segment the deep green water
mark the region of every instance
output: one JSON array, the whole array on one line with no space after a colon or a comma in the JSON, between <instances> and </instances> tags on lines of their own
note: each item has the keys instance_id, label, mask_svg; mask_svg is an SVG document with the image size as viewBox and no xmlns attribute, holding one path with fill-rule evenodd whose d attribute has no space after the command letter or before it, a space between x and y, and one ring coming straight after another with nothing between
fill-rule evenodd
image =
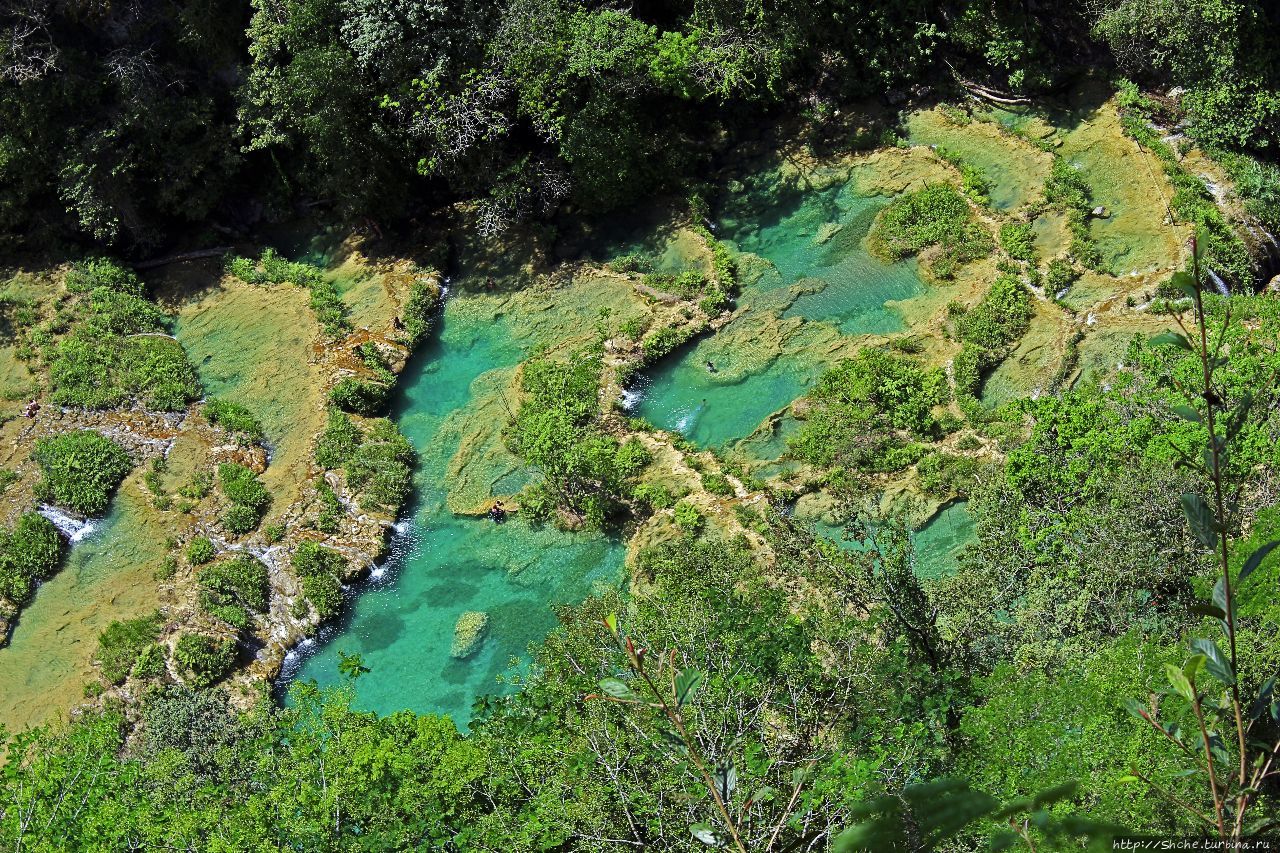
<instances>
[{"instance_id":1,"label":"deep green water","mask_svg":"<svg viewBox=\"0 0 1280 853\"><path fill-rule=\"evenodd\" d=\"M760 370L744 373L735 366L732 348L726 354L723 340L738 340L747 346L761 323L797 318L804 323L822 323L847 336L888 334L905 330L903 315L891 304L922 294L924 287L914 261L886 265L870 255L862 245L876 214L889 200L855 195L848 182L820 189L796 190L761 182L759 187L727 200L720 236L741 254L763 259L763 264L743 257L743 290L737 301L740 313L716 338L703 340L659 364L648 376L636 413L660 428L678 432L702 446L720 447L750 434L769 415L795 400L830 365L823 358L800 353L775 358ZM793 287L794 299L780 292ZM803 331L791 335L803 341Z\"/></svg>"},{"instance_id":2,"label":"deep green water","mask_svg":"<svg viewBox=\"0 0 1280 853\"><path fill-rule=\"evenodd\" d=\"M497 677L508 672L511 656L526 656L529 644L541 640L555 624L552 603L577 603L592 593L594 583L615 585L620 581L625 547L600 535L568 534L550 528L532 529L516 518L503 524L451 515L445 506L447 468L458 447L458 434L452 427L494 372L512 368L527 356L527 347L501 323L479 323L457 315L448 302L438 336L410 365L397 420L421 456L415 477L416 503L411 518L400 526L383 573L358 589L345 621L302 666L299 676L326 685L339 682L339 652L359 653L371 671L356 682L357 707L388 713L402 709L450 714L461 727L469 720L473 701L480 695L506 690ZM490 618L487 637L476 653L462 661L450 657L455 621L465 611L486 611Z\"/></svg>"}]
</instances>

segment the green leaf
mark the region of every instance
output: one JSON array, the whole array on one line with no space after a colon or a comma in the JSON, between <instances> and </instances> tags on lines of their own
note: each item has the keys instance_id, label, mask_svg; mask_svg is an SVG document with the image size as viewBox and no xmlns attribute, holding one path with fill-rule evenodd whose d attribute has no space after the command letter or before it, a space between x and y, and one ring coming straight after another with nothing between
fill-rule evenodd
<instances>
[{"instance_id":1,"label":"green leaf","mask_svg":"<svg viewBox=\"0 0 1280 853\"><path fill-rule=\"evenodd\" d=\"M1194 299L1196 292L1196 283L1193 275L1186 271L1179 271L1174 273L1170 281L1170 287L1178 290L1188 297Z\"/></svg>"},{"instance_id":2,"label":"green leaf","mask_svg":"<svg viewBox=\"0 0 1280 853\"><path fill-rule=\"evenodd\" d=\"M1233 668L1217 644L1212 640L1204 638L1196 638L1190 641L1190 648L1204 658L1204 667L1213 677L1226 686L1231 686L1235 684L1235 678Z\"/></svg>"},{"instance_id":3,"label":"green leaf","mask_svg":"<svg viewBox=\"0 0 1280 853\"><path fill-rule=\"evenodd\" d=\"M1219 578L1212 591L1212 601L1224 614L1224 620L1227 610L1227 604L1225 587L1225 583L1223 579Z\"/></svg>"},{"instance_id":4,"label":"green leaf","mask_svg":"<svg viewBox=\"0 0 1280 853\"><path fill-rule=\"evenodd\" d=\"M1150 342L1152 347L1169 346L1176 347L1188 351L1192 351L1192 347L1190 342L1185 336L1180 333L1170 331L1162 333L1153 337Z\"/></svg>"},{"instance_id":5,"label":"green leaf","mask_svg":"<svg viewBox=\"0 0 1280 853\"><path fill-rule=\"evenodd\" d=\"M1204 602L1196 602L1190 606L1190 610L1195 613L1216 618L1220 620L1225 619L1225 611L1216 605Z\"/></svg>"},{"instance_id":6,"label":"green leaf","mask_svg":"<svg viewBox=\"0 0 1280 853\"><path fill-rule=\"evenodd\" d=\"M1182 671L1185 677L1193 684L1197 681L1199 672L1204 668L1207 659L1205 655L1196 653L1190 656L1184 664Z\"/></svg>"},{"instance_id":7,"label":"green leaf","mask_svg":"<svg viewBox=\"0 0 1280 853\"><path fill-rule=\"evenodd\" d=\"M1251 720L1260 720L1264 714L1269 714L1274 722L1280 723L1280 702L1277 702L1277 697L1275 692L1276 678L1272 677L1261 686L1257 696L1251 704L1249 715Z\"/></svg>"},{"instance_id":8,"label":"green leaf","mask_svg":"<svg viewBox=\"0 0 1280 853\"><path fill-rule=\"evenodd\" d=\"M726 803L730 801L737 782L737 771L731 759L724 765L717 767L712 775L718 792L722 800Z\"/></svg>"},{"instance_id":9,"label":"green leaf","mask_svg":"<svg viewBox=\"0 0 1280 853\"><path fill-rule=\"evenodd\" d=\"M1173 689L1189 701L1193 701L1195 697L1195 692L1190 682L1182 670L1175 665L1167 662L1165 666L1166 675Z\"/></svg>"},{"instance_id":10,"label":"green leaf","mask_svg":"<svg viewBox=\"0 0 1280 853\"><path fill-rule=\"evenodd\" d=\"M1126 711L1136 718L1145 722L1149 722L1149 711L1140 703L1137 700L1130 697L1125 699L1122 704Z\"/></svg>"},{"instance_id":11,"label":"green leaf","mask_svg":"<svg viewBox=\"0 0 1280 853\"><path fill-rule=\"evenodd\" d=\"M677 706L682 707L689 701L696 692L703 679L703 674L695 669L685 669L678 674L675 680L675 697Z\"/></svg>"},{"instance_id":12,"label":"green leaf","mask_svg":"<svg viewBox=\"0 0 1280 853\"><path fill-rule=\"evenodd\" d=\"M1118 778L1116 781L1117 784L1133 784L1141 781L1139 777L1131 775L1126 775Z\"/></svg>"},{"instance_id":13,"label":"green leaf","mask_svg":"<svg viewBox=\"0 0 1280 853\"><path fill-rule=\"evenodd\" d=\"M689 829L693 838L709 846L716 847L722 846L719 838L711 827L704 823L690 825Z\"/></svg>"},{"instance_id":14,"label":"green leaf","mask_svg":"<svg viewBox=\"0 0 1280 853\"><path fill-rule=\"evenodd\" d=\"M1180 497L1184 513L1195 536L1206 547L1214 547L1217 542L1214 517L1206 502L1196 493L1185 493Z\"/></svg>"},{"instance_id":15,"label":"green leaf","mask_svg":"<svg viewBox=\"0 0 1280 853\"><path fill-rule=\"evenodd\" d=\"M1173 412L1185 420L1198 423L1202 420L1199 414L1192 406L1184 404L1173 405Z\"/></svg>"},{"instance_id":16,"label":"green leaf","mask_svg":"<svg viewBox=\"0 0 1280 853\"><path fill-rule=\"evenodd\" d=\"M1265 558L1278 546L1280 546L1280 539L1266 543L1254 551L1246 561L1238 576L1237 583L1242 582L1257 569Z\"/></svg>"},{"instance_id":17,"label":"green leaf","mask_svg":"<svg viewBox=\"0 0 1280 853\"><path fill-rule=\"evenodd\" d=\"M616 614L610 613L604 619L606 625L613 634L618 634L618 620Z\"/></svg>"},{"instance_id":18,"label":"green leaf","mask_svg":"<svg viewBox=\"0 0 1280 853\"><path fill-rule=\"evenodd\" d=\"M614 698L627 700L636 698L636 695L629 686L618 678L607 677L600 679L599 685L603 692L607 695Z\"/></svg>"}]
</instances>

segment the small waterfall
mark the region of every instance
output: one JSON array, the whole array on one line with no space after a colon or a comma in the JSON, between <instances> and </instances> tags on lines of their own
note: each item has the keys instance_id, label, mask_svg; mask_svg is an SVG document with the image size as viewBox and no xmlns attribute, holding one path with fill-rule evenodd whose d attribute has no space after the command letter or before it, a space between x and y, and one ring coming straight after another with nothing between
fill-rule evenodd
<instances>
[{"instance_id":1,"label":"small waterfall","mask_svg":"<svg viewBox=\"0 0 1280 853\"><path fill-rule=\"evenodd\" d=\"M1220 276L1210 268L1208 273L1220 295L1225 296L1230 296L1230 291L1226 284Z\"/></svg>"},{"instance_id":2,"label":"small waterfall","mask_svg":"<svg viewBox=\"0 0 1280 853\"><path fill-rule=\"evenodd\" d=\"M627 389L623 388L620 394L620 400L622 407L625 411L633 411L643 398L643 392L638 389Z\"/></svg>"},{"instance_id":3,"label":"small waterfall","mask_svg":"<svg viewBox=\"0 0 1280 853\"><path fill-rule=\"evenodd\" d=\"M73 544L80 542L93 533L99 527L99 520L91 519L78 519L51 505L41 504L38 508L38 512L48 520Z\"/></svg>"}]
</instances>

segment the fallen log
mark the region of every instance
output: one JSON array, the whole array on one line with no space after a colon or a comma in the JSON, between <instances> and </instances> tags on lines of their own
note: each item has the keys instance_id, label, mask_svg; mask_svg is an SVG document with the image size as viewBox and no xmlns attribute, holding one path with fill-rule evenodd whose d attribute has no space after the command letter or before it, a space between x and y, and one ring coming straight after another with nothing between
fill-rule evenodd
<instances>
[{"instance_id":1,"label":"fallen log","mask_svg":"<svg viewBox=\"0 0 1280 853\"><path fill-rule=\"evenodd\" d=\"M224 246L172 255L160 258L137 262L132 265L135 270L147 270L175 263L221 256L233 251L234 247Z\"/></svg>"}]
</instances>

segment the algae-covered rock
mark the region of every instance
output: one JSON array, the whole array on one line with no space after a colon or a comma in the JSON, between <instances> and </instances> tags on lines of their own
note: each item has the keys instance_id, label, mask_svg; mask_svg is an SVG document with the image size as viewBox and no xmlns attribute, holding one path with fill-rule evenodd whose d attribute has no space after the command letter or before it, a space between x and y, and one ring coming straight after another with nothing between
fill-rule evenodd
<instances>
[{"instance_id":1,"label":"algae-covered rock","mask_svg":"<svg viewBox=\"0 0 1280 853\"><path fill-rule=\"evenodd\" d=\"M467 611L460 616L455 624L454 637L451 649L451 656L456 659L464 659L472 655L481 644L487 631L489 620L489 614L481 611Z\"/></svg>"}]
</instances>

